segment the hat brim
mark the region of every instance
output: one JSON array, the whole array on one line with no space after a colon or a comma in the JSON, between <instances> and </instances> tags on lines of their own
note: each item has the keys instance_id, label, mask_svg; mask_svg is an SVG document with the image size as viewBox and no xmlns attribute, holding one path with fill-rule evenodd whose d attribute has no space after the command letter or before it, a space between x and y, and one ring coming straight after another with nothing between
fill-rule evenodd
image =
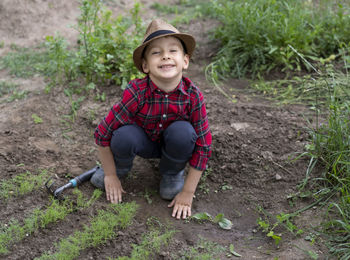
<instances>
[{"instance_id":1,"label":"hat brim","mask_svg":"<svg viewBox=\"0 0 350 260\"><path fill-rule=\"evenodd\" d=\"M144 72L142 68L142 57L144 50L147 45L153 41L162 37L170 36L174 36L182 41L186 48L186 52L190 57L193 54L196 44L194 37L189 34L181 33L171 33L167 34L163 34L153 38L150 40L144 43L135 49L133 53L133 60L135 65L138 69L140 71L144 73Z\"/></svg>"}]
</instances>

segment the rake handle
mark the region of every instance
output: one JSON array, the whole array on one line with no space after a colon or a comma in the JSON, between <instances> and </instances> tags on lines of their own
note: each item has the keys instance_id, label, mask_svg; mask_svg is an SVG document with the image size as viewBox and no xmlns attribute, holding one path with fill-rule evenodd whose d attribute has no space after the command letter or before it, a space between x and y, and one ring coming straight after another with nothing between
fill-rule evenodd
<instances>
[{"instance_id":1,"label":"rake handle","mask_svg":"<svg viewBox=\"0 0 350 260\"><path fill-rule=\"evenodd\" d=\"M81 184L91 179L92 175L99 169L99 166L97 166L93 168L74 178L69 181L72 185L72 187L76 187Z\"/></svg>"}]
</instances>

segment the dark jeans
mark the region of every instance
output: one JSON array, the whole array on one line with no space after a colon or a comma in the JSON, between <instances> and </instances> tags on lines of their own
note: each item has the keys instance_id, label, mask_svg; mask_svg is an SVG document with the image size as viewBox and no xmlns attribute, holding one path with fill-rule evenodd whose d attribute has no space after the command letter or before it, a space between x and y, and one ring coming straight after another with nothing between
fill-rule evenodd
<instances>
[{"instance_id":1,"label":"dark jeans","mask_svg":"<svg viewBox=\"0 0 350 260\"><path fill-rule=\"evenodd\" d=\"M118 177L123 177L129 172L132 167L133 161L136 155L145 158L161 158L160 163L160 172L162 176L169 175L173 176L176 175L184 169L189 159L191 158L197 137L195 130L189 122L185 121L176 121L169 125L168 127L163 133L161 142L154 142L150 140L142 128L136 125L126 125L119 128L113 132L111 143L111 148L114 158ZM104 187L104 177L103 173L97 173L92 177L91 182L96 186L103 189Z\"/></svg>"}]
</instances>

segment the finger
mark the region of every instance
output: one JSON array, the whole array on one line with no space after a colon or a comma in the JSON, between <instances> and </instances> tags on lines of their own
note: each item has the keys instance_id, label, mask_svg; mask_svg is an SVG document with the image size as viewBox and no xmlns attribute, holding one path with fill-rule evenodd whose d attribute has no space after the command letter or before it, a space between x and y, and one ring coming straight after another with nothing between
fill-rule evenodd
<instances>
[{"instance_id":1,"label":"finger","mask_svg":"<svg viewBox=\"0 0 350 260\"><path fill-rule=\"evenodd\" d=\"M110 197L109 189L110 188L106 187L105 186L106 196L107 201L110 201L111 198Z\"/></svg>"},{"instance_id":2,"label":"finger","mask_svg":"<svg viewBox=\"0 0 350 260\"><path fill-rule=\"evenodd\" d=\"M172 217L175 217L178 210L178 205L175 205L172 213Z\"/></svg>"},{"instance_id":3,"label":"finger","mask_svg":"<svg viewBox=\"0 0 350 260\"><path fill-rule=\"evenodd\" d=\"M176 218L179 219L181 218L181 215L183 211L183 206L180 206L178 212L177 210L177 214Z\"/></svg>"},{"instance_id":4,"label":"finger","mask_svg":"<svg viewBox=\"0 0 350 260\"><path fill-rule=\"evenodd\" d=\"M189 207L188 210L188 217L191 217L191 207Z\"/></svg>"},{"instance_id":5,"label":"finger","mask_svg":"<svg viewBox=\"0 0 350 260\"><path fill-rule=\"evenodd\" d=\"M169 205L168 203L168 207L173 207L174 203L175 203L175 199L173 199Z\"/></svg>"},{"instance_id":6,"label":"finger","mask_svg":"<svg viewBox=\"0 0 350 260\"><path fill-rule=\"evenodd\" d=\"M118 193L117 201L120 203L122 202L122 190L119 190Z\"/></svg>"},{"instance_id":7,"label":"finger","mask_svg":"<svg viewBox=\"0 0 350 260\"><path fill-rule=\"evenodd\" d=\"M186 207L184 207L183 212L183 219L186 219L187 215L188 208Z\"/></svg>"}]
</instances>

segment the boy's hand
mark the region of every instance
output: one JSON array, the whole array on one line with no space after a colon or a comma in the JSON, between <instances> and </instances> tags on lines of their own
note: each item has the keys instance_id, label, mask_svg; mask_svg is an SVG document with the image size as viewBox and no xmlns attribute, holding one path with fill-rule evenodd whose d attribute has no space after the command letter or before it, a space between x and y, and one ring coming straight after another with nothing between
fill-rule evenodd
<instances>
[{"instance_id":1,"label":"boy's hand","mask_svg":"<svg viewBox=\"0 0 350 260\"><path fill-rule=\"evenodd\" d=\"M122 187L121 183L117 176L114 174L112 175L105 175L104 179L106 195L108 201L109 201L112 203L118 203L122 202L122 193L126 193L125 192Z\"/></svg>"},{"instance_id":2,"label":"boy's hand","mask_svg":"<svg viewBox=\"0 0 350 260\"><path fill-rule=\"evenodd\" d=\"M191 192L181 191L181 192L177 194L170 204L169 203L168 207L172 207L174 206L172 214L172 217L177 217L175 218L180 219L182 214L183 219L187 219L186 218L191 216L191 208L194 194Z\"/></svg>"}]
</instances>

